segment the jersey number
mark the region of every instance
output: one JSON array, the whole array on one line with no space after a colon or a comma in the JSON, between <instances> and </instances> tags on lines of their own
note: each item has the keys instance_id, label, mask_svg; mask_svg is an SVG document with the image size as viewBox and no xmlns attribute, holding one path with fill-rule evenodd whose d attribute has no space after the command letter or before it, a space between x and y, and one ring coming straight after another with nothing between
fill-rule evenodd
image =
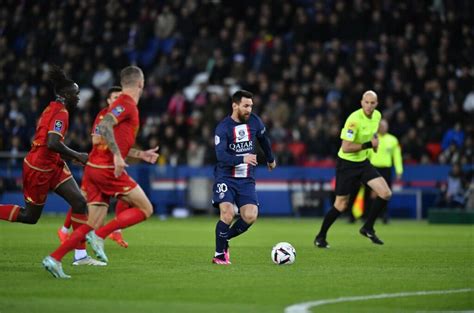
<instances>
[{"instance_id":1,"label":"jersey number","mask_svg":"<svg viewBox=\"0 0 474 313\"><path fill-rule=\"evenodd\" d=\"M224 183L218 183L217 186L217 190L216 192L218 193L225 192L223 193L227 192L228 188L226 184Z\"/></svg>"}]
</instances>

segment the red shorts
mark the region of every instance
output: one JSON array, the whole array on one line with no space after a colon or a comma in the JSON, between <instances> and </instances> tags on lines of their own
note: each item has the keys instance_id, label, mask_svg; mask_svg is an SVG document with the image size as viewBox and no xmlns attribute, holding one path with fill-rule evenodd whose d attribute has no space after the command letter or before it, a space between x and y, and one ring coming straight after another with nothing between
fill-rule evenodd
<instances>
[{"instance_id":1,"label":"red shorts","mask_svg":"<svg viewBox=\"0 0 474 313\"><path fill-rule=\"evenodd\" d=\"M55 166L48 169L42 169L32 165L25 159L23 165L23 189L25 201L37 205L43 205L45 202L49 191L57 189L60 185L72 177L71 173L66 163L62 162Z\"/></svg>"},{"instance_id":2,"label":"red shorts","mask_svg":"<svg viewBox=\"0 0 474 313\"><path fill-rule=\"evenodd\" d=\"M120 177L116 178L114 175L114 168L99 168L88 165L86 165L82 181L82 189L86 197L88 205L89 204L109 205L110 198L128 194L132 190L138 185L133 178L132 178L124 171Z\"/></svg>"}]
</instances>

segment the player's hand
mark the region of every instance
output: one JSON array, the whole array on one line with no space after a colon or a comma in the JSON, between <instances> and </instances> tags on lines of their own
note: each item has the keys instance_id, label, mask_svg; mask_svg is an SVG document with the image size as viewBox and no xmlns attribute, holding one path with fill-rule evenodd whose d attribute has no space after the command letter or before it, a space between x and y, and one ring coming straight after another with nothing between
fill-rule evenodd
<instances>
[{"instance_id":1,"label":"player's hand","mask_svg":"<svg viewBox=\"0 0 474 313\"><path fill-rule=\"evenodd\" d=\"M375 134L373 138L371 139L372 145L372 149L373 147L374 152L377 152L379 143L378 136Z\"/></svg>"},{"instance_id":2,"label":"player's hand","mask_svg":"<svg viewBox=\"0 0 474 313\"><path fill-rule=\"evenodd\" d=\"M255 166L258 164L257 160L257 156L254 154L247 154L249 155L245 155L243 160L245 164L249 164Z\"/></svg>"},{"instance_id":3,"label":"player's hand","mask_svg":"<svg viewBox=\"0 0 474 313\"><path fill-rule=\"evenodd\" d=\"M159 156L159 154L155 152L158 151L159 147L160 146L155 147L155 148L144 151L141 152L140 156L143 161L153 164L156 163L157 159Z\"/></svg>"},{"instance_id":4,"label":"player's hand","mask_svg":"<svg viewBox=\"0 0 474 313\"><path fill-rule=\"evenodd\" d=\"M114 173L115 177L117 177L121 176L126 166L127 167L128 167L128 163L127 165L121 155L118 155L114 154Z\"/></svg>"},{"instance_id":5,"label":"player's hand","mask_svg":"<svg viewBox=\"0 0 474 313\"><path fill-rule=\"evenodd\" d=\"M271 171L276 167L276 160L275 160L271 163L267 163L268 170Z\"/></svg>"},{"instance_id":6,"label":"player's hand","mask_svg":"<svg viewBox=\"0 0 474 313\"><path fill-rule=\"evenodd\" d=\"M74 162L72 163L77 163L75 162L74 161L76 161L82 165L86 165L86 164L88 160L88 153L85 153L81 152L80 154L79 152L75 160L72 161Z\"/></svg>"}]
</instances>

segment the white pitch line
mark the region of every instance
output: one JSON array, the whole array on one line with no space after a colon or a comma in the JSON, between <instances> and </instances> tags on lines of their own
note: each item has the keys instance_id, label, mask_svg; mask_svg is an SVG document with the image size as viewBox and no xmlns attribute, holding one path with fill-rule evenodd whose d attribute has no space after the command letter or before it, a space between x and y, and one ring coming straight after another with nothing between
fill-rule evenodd
<instances>
[{"instance_id":1,"label":"white pitch line","mask_svg":"<svg viewBox=\"0 0 474 313\"><path fill-rule=\"evenodd\" d=\"M310 308L324 305L337 303L358 301L362 301L376 299L395 298L400 297L419 296L439 294L446 294L467 292L474 291L474 289L470 288L464 288L466 289L447 290L427 291L409 292L405 292L389 294L368 295L364 296L344 297L337 298L333 299L326 299L295 304L290 306L285 309L284 313L311 313Z\"/></svg>"}]
</instances>

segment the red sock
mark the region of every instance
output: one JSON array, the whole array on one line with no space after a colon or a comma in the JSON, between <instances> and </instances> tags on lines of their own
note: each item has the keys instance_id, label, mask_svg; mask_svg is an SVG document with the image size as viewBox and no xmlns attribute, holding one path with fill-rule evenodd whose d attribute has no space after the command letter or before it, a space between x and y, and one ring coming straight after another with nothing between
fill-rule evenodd
<instances>
[{"instance_id":1,"label":"red sock","mask_svg":"<svg viewBox=\"0 0 474 313\"><path fill-rule=\"evenodd\" d=\"M73 213L71 212L70 220L73 230L79 229L78 228L82 225L83 225L87 223L87 215L85 214L81 214ZM80 242L75 249L86 249L86 245L85 240L81 242Z\"/></svg>"},{"instance_id":2,"label":"red sock","mask_svg":"<svg viewBox=\"0 0 474 313\"><path fill-rule=\"evenodd\" d=\"M131 208L126 210L114 219L102 227L96 230L96 235L104 239L110 234L114 231L118 229L123 229L131 226L141 222L147 218L144 212L137 208Z\"/></svg>"},{"instance_id":3,"label":"red sock","mask_svg":"<svg viewBox=\"0 0 474 313\"><path fill-rule=\"evenodd\" d=\"M130 208L130 205L126 202L122 200L118 199L116 205L115 210L116 216L117 216L124 211L129 208Z\"/></svg>"},{"instance_id":4,"label":"red sock","mask_svg":"<svg viewBox=\"0 0 474 313\"><path fill-rule=\"evenodd\" d=\"M0 219L12 222L16 222L17 217L20 211L21 207L17 205L8 204L6 205L0 205Z\"/></svg>"},{"instance_id":5,"label":"red sock","mask_svg":"<svg viewBox=\"0 0 474 313\"><path fill-rule=\"evenodd\" d=\"M63 226L64 226L64 227L69 229L71 226L71 220L72 208L69 208L69 209L65 218Z\"/></svg>"},{"instance_id":6,"label":"red sock","mask_svg":"<svg viewBox=\"0 0 474 313\"><path fill-rule=\"evenodd\" d=\"M94 228L86 224L83 224L72 233L69 239L59 246L59 248L49 255L58 261L61 261L64 256L65 255L70 251L76 248L81 241L82 243L85 239L86 234Z\"/></svg>"}]
</instances>

